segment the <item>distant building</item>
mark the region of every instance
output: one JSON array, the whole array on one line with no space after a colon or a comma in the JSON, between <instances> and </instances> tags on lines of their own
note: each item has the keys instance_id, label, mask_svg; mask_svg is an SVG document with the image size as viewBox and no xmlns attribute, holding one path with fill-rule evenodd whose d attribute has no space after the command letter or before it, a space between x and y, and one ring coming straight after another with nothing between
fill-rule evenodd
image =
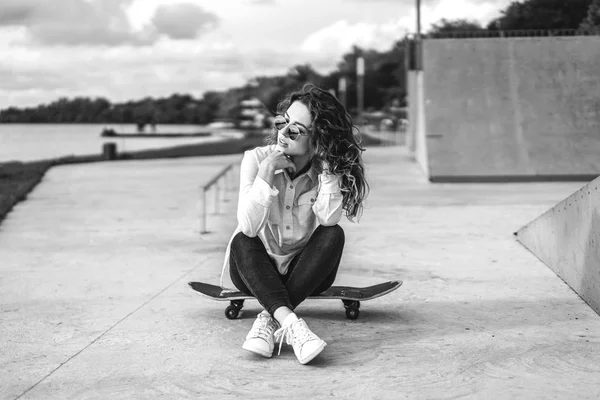
<instances>
[{"instance_id":1,"label":"distant building","mask_svg":"<svg viewBox=\"0 0 600 400\"><path fill-rule=\"evenodd\" d=\"M240 102L240 111L238 119L238 126L244 128L255 128L259 129L265 127L267 112L262 102L257 98L249 98L251 99L244 100Z\"/></svg>"}]
</instances>

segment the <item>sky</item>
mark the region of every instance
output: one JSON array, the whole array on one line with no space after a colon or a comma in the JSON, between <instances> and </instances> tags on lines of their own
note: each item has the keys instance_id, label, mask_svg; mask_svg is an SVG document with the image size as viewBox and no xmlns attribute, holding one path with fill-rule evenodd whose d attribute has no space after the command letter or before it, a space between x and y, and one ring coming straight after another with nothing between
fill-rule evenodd
<instances>
[{"instance_id":1,"label":"sky","mask_svg":"<svg viewBox=\"0 0 600 400\"><path fill-rule=\"evenodd\" d=\"M242 86L253 77L285 74L294 65L309 63L320 73L330 73L352 45L383 51L390 49L393 43L416 30L415 0L79 0L0 0L0 110L10 106L25 107L46 104L63 97L104 97L113 102L152 97L167 97L174 93L188 93L200 98L205 91ZM498 16L511 0L422 0L422 25L424 30L443 18L475 20L485 24Z\"/></svg>"}]
</instances>

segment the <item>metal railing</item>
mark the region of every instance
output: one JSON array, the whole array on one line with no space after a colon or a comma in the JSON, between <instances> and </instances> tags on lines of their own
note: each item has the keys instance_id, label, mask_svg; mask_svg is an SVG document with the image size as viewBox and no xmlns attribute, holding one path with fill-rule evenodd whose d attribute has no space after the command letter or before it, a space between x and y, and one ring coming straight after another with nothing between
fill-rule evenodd
<instances>
[{"instance_id":1,"label":"metal railing","mask_svg":"<svg viewBox=\"0 0 600 400\"><path fill-rule=\"evenodd\" d=\"M208 215L207 210L207 194L210 189L214 187L214 210L215 214L219 214L220 210L219 203L220 205L220 193L224 194L234 187L233 181L234 179L234 168L235 164L231 164L226 167L209 181L201 187L201 218L200 233L203 234L210 233L207 229L207 219Z\"/></svg>"},{"instance_id":2,"label":"metal railing","mask_svg":"<svg viewBox=\"0 0 600 400\"><path fill-rule=\"evenodd\" d=\"M408 123L403 121L398 123L396 127L387 127L382 124L379 126L369 125L360 127L360 133L362 137L366 136L378 140L380 146L390 147L391 146L402 146L406 144L406 137L408 129Z\"/></svg>"},{"instance_id":3,"label":"metal railing","mask_svg":"<svg viewBox=\"0 0 600 400\"><path fill-rule=\"evenodd\" d=\"M425 39L451 39L484 38L503 38L526 37L553 37L576 36L600 36L600 28L594 28L592 29L567 29L545 30L486 30L466 31L444 32L424 34L422 37Z\"/></svg>"}]
</instances>

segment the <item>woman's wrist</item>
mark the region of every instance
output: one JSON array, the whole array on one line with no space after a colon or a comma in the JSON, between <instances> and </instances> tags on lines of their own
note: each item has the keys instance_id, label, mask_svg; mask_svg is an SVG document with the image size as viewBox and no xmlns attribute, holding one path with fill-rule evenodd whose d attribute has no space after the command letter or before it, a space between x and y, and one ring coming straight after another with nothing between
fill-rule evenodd
<instances>
[{"instance_id":1,"label":"woman's wrist","mask_svg":"<svg viewBox=\"0 0 600 400\"><path fill-rule=\"evenodd\" d=\"M273 185L273 181L275 169L271 164L264 161L259 165L259 169L258 176L261 178L271 186Z\"/></svg>"}]
</instances>

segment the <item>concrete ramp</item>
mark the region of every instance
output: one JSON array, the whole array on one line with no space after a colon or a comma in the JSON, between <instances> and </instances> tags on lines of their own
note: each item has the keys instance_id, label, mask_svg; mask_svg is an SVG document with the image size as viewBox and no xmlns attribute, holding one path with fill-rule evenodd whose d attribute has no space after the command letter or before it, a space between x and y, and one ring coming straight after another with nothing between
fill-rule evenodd
<instances>
[{"instance_id":1,"label":"concrete ramp","mask_svg":"<svg viewBox=\"0 0 600 400\"><path fill-rule=\"evenodd\" d=\"M518 240L551 269L600 315L600 178L585 186L538 218L521 229L516 233Z\"/></svg>"},{"instance_id":2,"label":"concrete ramp","mask_svg":"<svg viewBox=\"0 0 600 400\"><path fill-rule=\"evenodd\" d=\"M427 139L427 160L430 180L434 182L572 180L589 181L600 175L600 59L600 41L598 37L548 37L544 38L525 38L455 39L427 40L423 43L425 124Z\"/></svg>"}]
</instances>

